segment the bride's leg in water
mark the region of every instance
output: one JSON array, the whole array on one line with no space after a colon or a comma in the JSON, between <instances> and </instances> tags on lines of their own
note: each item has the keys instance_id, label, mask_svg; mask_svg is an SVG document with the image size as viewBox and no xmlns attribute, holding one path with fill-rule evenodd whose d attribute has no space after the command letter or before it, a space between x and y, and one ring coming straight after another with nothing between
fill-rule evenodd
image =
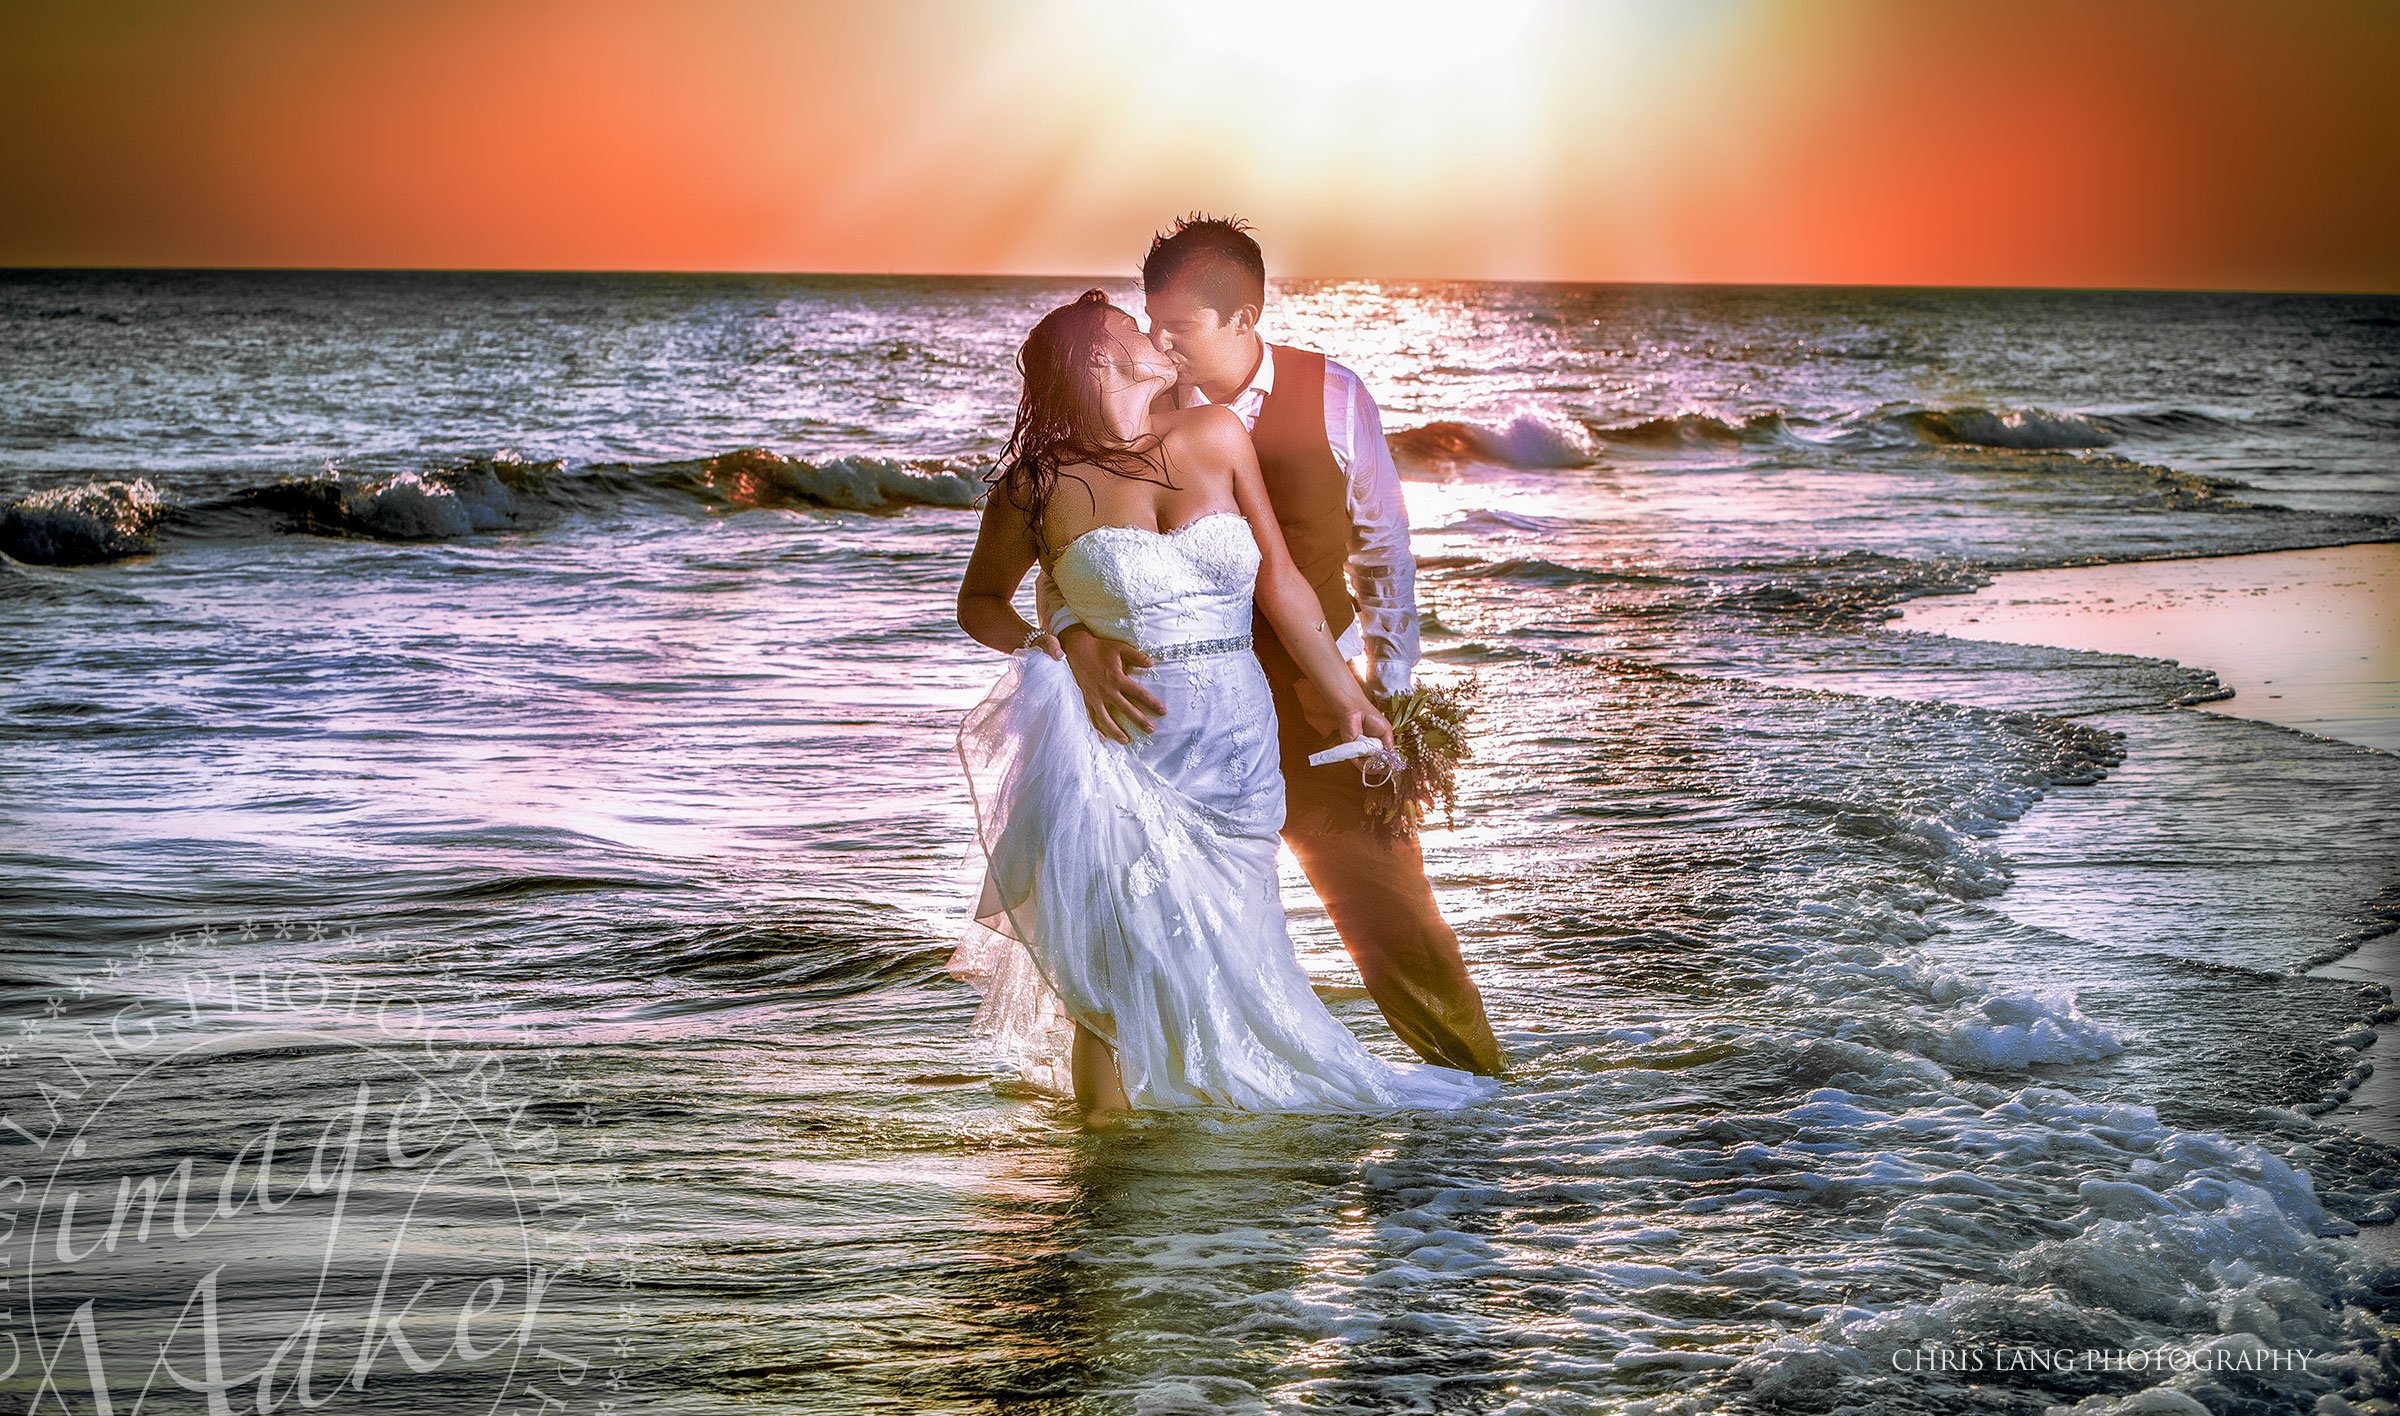
<instances>
[{"instance_id":1,"label":"bride's leg in water","mask_svg":"<svg viewBox=\"0 0 2400 1416\"><path fill-rule=\"evenodd\" d=\"M1106 1121L1130 1113L1131 1107L1123 1087L1113 1049L1097 1035L1077 1023L1071 1057L1071 1072L1075 1099L1087 1123Z\"/></svg>"}]
</instances>

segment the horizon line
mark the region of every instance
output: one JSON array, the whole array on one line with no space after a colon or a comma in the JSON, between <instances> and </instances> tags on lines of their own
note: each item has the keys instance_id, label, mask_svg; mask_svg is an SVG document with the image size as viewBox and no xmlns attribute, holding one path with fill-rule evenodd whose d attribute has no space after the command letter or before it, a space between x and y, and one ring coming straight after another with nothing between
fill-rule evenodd
<instances>
[{"instance_id":1,"label":"horizon line","mask_svg":"<svg viewBox=\"0 0 2400 1416\"><path fill-rule=\"evenodd\" d=\"M1086 272L1004 271L800 270L750 268L328 265L0 263L0 276L34 273L269 274L326 274L747 277L777 279L865 278L872 279L1093 281L1140 284L1138 273L1109 275ZM2125 294L2196 294L2400 296L2400 286L2377 288L2334 286L2182 286L2005 284L1771 280L1672 280L1344 274L1285 274L1270 276L1268 281L1329 282L1359 281L1408 284L1508 285L1744 289L1790 289Z\"/></svg>"}]
</instances>

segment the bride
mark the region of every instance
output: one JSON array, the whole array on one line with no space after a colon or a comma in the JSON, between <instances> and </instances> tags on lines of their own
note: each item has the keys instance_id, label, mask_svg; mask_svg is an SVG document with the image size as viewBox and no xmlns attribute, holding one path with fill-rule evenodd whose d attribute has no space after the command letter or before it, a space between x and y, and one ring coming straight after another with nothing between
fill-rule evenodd
<instances>
[{"instance_id":1,"label":"bride","mask_svg":"<svg viewBox=\"0 0 2400 1416\"><path fill-rule=\"evenodd\" d=\"M1343 740L1392 734L1340 657L1317 600L1289 557L1243 424L1226 408L1155 409L1176 371L1127 314L1096 289L1041 319L1019 352L1024 392L957 602L962 629L1015 661L962 726L959 741L988 867L975 920L950 967L985 993L975 1028L1014 1056L1035 1083L1057 1091L1063 1072L1088 1122L1136 1109L1218 1106L1257 1111L1362 1111L1467 1105L1491 1094L1490 1081L1436 1065L1395 1065L1370 1055L1314 995L1287 934L1276 871L1284 797L1269 684L1249 645L1254 604L1337 713ZM1055 639L1014 609L1015 592L1038 561L1068 606L1093 632L1132 643L1153 661L1149 686L1167 710L1150 732L1093 722Z\"/></svg>"}]
</instances>

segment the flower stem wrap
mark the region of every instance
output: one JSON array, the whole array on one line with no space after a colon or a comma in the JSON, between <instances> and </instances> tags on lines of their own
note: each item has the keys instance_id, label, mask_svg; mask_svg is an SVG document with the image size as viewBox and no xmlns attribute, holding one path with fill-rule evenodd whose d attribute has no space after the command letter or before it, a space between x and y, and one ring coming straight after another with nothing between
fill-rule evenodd
<instances>
[{"instance_id":1,"label":"flower stem wrap","mask_svg":"<svg viewBox=\"0 0 2400 1416\"><path fill-rule=\"evenodd\" d=\"M1480 685L1472 678L1450 686L1421 686L1397 695L1372 695L1376 706L1393 725L1394 744L1405 765L1387 787L1370 795L1367 808L1374 825L1399 837L1414 837L1433 807L1441 808L1445 825L1454 826L1457 765L1472 755L1465 736L1465 724L1475 711Z\"/></svg>"}]
</instances>

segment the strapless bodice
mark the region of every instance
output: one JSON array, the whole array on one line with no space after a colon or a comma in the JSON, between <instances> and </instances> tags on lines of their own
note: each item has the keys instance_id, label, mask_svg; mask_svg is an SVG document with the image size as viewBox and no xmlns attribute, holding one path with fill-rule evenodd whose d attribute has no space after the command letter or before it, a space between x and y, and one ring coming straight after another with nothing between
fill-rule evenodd
<instances>
[{"instance_id":1,"label":"strapless bodice","mask_svg":"<svg viewBox=\"0 0 2400 1416\"><path fill-rule=\"evenodd\" d=\"M1260 558L1254 534L1240 512L1210 513L1169 532L1122 526L1101 526L1082 534L1062 550L1052 566L1052 578L1067 607L1096 634L1132 643L1147 652L1246 638L1250 634L1253 594Z\"/></svg>"}]
</instances>

